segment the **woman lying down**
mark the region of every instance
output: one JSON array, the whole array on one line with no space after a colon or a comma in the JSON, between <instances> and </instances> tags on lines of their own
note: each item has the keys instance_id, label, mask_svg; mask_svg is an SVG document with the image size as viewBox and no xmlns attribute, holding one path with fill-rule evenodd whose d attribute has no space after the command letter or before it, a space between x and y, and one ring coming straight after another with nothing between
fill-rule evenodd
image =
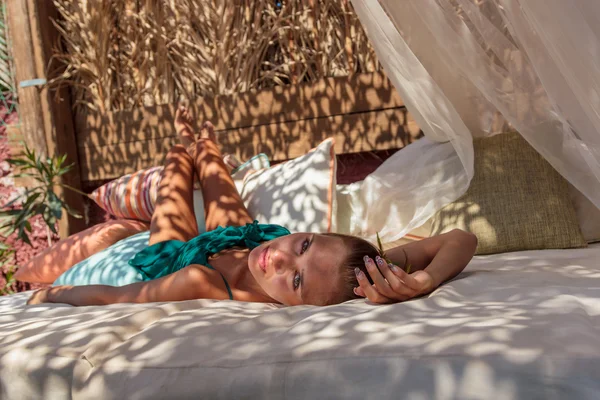
<instances>
[{"instance_id":1,"label":"woman lying down","mask_svg":"<svg viewBox=\"0 0 600 400\"><path fill-rule=\"evenodd\" d=\"M205 123L199 138L195 139L187 110L181 107L176 114L175 126L182 144L174 146L167 155L156 206L152 219L149 246L129 262L143 273L145 281L119 287L101 285L52 287L36 291L27 304L54 303L67 303L75 306L176 301L195 299L228 299L253 302L273 302L288 305L328 305L363 297L377 303L399 302L427 294L462 271L474 255L477 241L474 235L458 230L391 249L384 260L374 246L361 238L336 234L291 233L282 226L259 224L251 218L222 159L211 124ZM199 235L193 208L193 174L199 178L203 193L207 232Z\"/></svg>"}]
</instances>

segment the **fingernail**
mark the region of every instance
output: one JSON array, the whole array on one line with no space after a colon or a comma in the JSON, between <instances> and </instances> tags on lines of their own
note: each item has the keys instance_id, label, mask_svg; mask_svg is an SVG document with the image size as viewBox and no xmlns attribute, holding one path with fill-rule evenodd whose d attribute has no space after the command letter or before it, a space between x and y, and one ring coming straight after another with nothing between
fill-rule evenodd
<instances>
[{"instance_id":1,"label":"fingernail","mask_svg":"<svg viewBox=\"0 0 600 400\"><path fill-rule=\"evenodd\" d=\"M364 263L367 264L368 264L370 260L369 256L365 255L363 258Z\"/></svg>"},{"instance_id":2,"label":"fingernail","mask_svg":"<svg viewBox=\"0 0 600 400\"><path fill-rule=\"evenodd\" d=\"M358 291L357 293L357 288L355 288L357 287L353 288L353 291L355 295L359 296Z\"/></svg>"},{"instance_id":3,"label":"fingernail","mask_svg":"<svg viewBox=\"0 0 600 400\"><path fill-rule=\"evenodd\" d=\"M383 267L384 265L384 261L380 256L376 256L376 258L375 259L378 266Z\"/></svg>"},{"instance_id":4,"label":"fingernail","mask_svg":"<svg viewBox=\"0 0 600 400\"><path fill-rule=\"evenodd\" d=\"M393 264L389 263L391 264L388 264L389 267L392 271L397 272L398 268L398 267Z\"/></svg>"},{"instance_id":5,"label":"fingernail","mask_svg":"<svg viewBox=\"0 0 600 400\"><path fill-rule=\"evenodd\" d=\"M356 266L355 270L354 270L357 277L362 277L362 271L357 267Z\"/></svg>"}]
</instances>

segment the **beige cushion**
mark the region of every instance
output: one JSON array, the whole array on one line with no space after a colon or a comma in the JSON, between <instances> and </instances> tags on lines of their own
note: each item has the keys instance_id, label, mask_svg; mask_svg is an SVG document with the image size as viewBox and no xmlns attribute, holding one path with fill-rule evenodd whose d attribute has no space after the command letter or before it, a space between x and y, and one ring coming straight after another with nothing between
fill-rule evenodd
<instances>
[{"instance_id":1,"label":"beige cushion","mask_svg":"<svg viewBox=\"0 0 600 400\"><path fill-rule=\"evenodd\" d=\"M445 207L436 214L432 228L432 235L447 232L455 228L462 229L476 234L479 240L477 254L488 254L524 250L570 248L585 247L587 244L582 235L571 201L567 182L517 133L509 133L474 141L475 155L475 174L467 193L458 200Z\"/></svg>"}]
</instances>

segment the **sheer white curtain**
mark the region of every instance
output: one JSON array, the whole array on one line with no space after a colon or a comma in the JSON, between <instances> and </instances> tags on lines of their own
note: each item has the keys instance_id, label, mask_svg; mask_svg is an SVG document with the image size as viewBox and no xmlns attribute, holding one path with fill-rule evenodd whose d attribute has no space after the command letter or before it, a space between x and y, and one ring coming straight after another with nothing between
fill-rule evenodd
<instances>
[{"instance_id":1,"label":"sheer white curtain","mask_svg":"<svg viewBox=\"0 0 600 400\"><path fill-rule=\"evenodd\" d=\"M396 239L422 223L443 205L454 200L464 193L473 175L473 155L472 138L505 132L512 126L573 185L600 208L600 0L352 0L355 9L371 40L386 72L424 132L427 140L417 146L411 145L386 162L383 167L363 182L354 205L358 216L355 221L356 233L372 239L377 230L388 241Z\"/></svg>"}]
</instances>

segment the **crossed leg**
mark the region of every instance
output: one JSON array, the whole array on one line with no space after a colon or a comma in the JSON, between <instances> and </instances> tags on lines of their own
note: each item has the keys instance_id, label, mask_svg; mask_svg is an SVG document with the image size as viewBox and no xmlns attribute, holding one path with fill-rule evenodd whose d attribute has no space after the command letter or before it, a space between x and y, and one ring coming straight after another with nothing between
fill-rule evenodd
<instances>
[{"instance_id":1,"label":"crossed leg","mask_svg":"<svg viewBox=\"0 0 600 400\"><path fill-rule=\"evenodd\" d=\"M198 178L202 189L207 232L219 226L240 226L253 221L246 208L222 159L222 155L218 147L212 124L205 123L199 139L195 139L191 126L189 114L186 109L180 107L176 114L175 125L181 144L175 146L168 152L151 223L150 245L168 240L176 240L187 241L198 235L193 205L193 187L194 173Z\"/></svg>"}]
</instances>

